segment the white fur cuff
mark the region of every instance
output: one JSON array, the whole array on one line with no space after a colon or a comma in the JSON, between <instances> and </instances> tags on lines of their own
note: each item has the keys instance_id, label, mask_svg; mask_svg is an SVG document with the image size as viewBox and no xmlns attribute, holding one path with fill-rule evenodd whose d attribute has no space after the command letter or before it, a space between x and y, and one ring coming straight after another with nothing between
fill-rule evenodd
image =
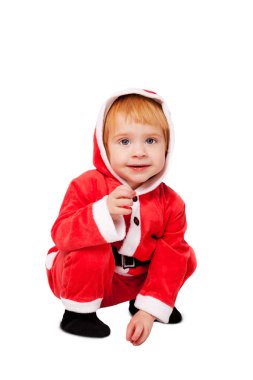
<instances>
[{"instance_id":1,"label":"white fur cuff","mask_svg":"<svg viewBox=\"0 0 253 380\"><path fill-rule=\"evenodd\" d=\"M54 251L56 252L52 252L48 254L47 254L46 258L46 262L45 264L47 269L50 270L52 268L55 258L59 252L60 251Z\"/></svg>"},{"instance_id":2,"label":"white fur cuff","mask_svg":"<svg viewBox=\"0 0 253 380\"><path fill-rule=\"evenodd\" d=\"M109 212L107 205L107 201L108 195L107 195L101 199L93 204L93 216L96 224L101 234L105 240L109 243L122 240L125 236L126 232L126 228L124 218L121 214L118 221L114 222Z\"/></svg>"},{"instance_id":3,"label":"white fur cuff","mask_svg":"<svg viewBox=\"0 0 253 380\"><path fill-rule=\"evenodd\" d=\"M149 296L144 296L140 294L138 294L136 298L135 305L135 307L148 313L152 315L158 319L160 321L164 323L168 323L170 315L171 315L173 308L167 305L161 301L153 297Z\"/></svg>"},{"instance_id":4,"label":"white fur cuff","mask_svg":"<svg viewBox=\"0 0 253 380\"><path fill-rule=\"evenodd\" d=\"M94 312L99 309L102 301L102 298L99 298L93 301L87 302L77 302L72 300L61 298L61 299L66 310L79 313L89 313Z\"/></svg>"}]
</instances>

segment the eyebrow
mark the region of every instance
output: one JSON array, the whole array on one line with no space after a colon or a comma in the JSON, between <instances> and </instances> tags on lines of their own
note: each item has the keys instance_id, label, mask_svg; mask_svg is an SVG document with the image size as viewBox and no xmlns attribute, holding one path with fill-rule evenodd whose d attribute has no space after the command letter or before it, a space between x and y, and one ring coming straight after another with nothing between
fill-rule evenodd
<instances>
[{"instance_id":1,"label":"eyebrow","mask_svg":"<svg viewBox=\"0 0 253 380\"><path fill-rule=\"evenodd\" d=\"M136 134L126 131L128 132L124 132L114 135L113 138L118 138L124 136L131 136ZM162 137L163 135L156 132L152 133L154 132L149 132L151 133L145 133L144 136L151 136Z\"/></svg>"}]
</instances>

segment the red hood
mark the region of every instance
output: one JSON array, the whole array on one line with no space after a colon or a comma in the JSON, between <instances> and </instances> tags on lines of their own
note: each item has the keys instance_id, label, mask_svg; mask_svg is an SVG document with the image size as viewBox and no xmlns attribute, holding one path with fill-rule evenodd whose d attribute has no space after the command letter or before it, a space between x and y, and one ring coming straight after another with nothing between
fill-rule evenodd
<instances>
[{"instance_id":1,"label":"red hood","mask_svg":"<svg viewBox=\"0 0 253 380\"><path fill-rule=\"evenodd\" d=\"M114 101L120 96L128 94L139 94L147 97L153 99L162 105L163 111L170 127L170 144L168 153L166 158L166 162L163 170L138 188L136 190L137 196L148 192L154 189L161 183L167 172L168 168L168 162L171 155L172 148L174 144L174 132L169 110L165 102L162 97L155 93L147 90L137 89L128 89L117 93L112 96L105 102L100 111L98 118L94 135L94 140L93 163L97 170L109 177L116 179L123 184L128 184L113 171L107 157L105 148L103 142L103 133L104 121L107 113Z\"/></svg>"}]
</instances>

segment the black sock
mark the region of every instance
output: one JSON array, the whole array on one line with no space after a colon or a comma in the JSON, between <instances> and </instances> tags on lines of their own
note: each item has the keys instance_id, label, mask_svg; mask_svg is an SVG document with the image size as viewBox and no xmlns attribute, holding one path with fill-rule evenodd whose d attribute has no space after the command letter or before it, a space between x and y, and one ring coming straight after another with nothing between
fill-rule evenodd
<instances>
[{"instance_id":1,"label":"black sock","mask_svg":"<svg viewBox=\"0 0 253 380\"><path fill-rule=\"evenodd\" d=\"M176 307L174 307L168 322L170 324L174 324L178 323L182 321L182 316L180 312L178 311ZM135 300L136 299L129 301L129 310L132 315L136 314L139 310L139 309L134 306ZM157 320L154 321L157 322Z\"/></svg>"},{"instance_id":2,"label":"black sock","mask_svg":"<svg viewBox=\"0 0 253 380\"><path fill-rule=\"evenodd\" d=\"M105 324L97 317L96 312L88 313L78 313L66 310L65 311L62 320L60 324L60 328L66 332L76 335L90 337L105 337L110 335L110 327Z\"/></svg>"},{"instance_id":3,"label":"black sock","mask_svg":"<svg viewBox=\"0 0 253 380\"><path fill-rule=\"evenodd\" d=\"M176 307L174 307L169 319L169 324L176 324L181 322L182 320L182 316L181 314Z\"/></svg>"}]
</instances>

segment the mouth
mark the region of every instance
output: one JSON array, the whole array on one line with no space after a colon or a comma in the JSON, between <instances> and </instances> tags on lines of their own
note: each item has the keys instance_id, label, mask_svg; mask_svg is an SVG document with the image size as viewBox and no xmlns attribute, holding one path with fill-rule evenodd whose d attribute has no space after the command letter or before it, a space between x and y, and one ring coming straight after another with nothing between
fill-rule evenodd
<instances>
[{"instance_id":1,"label":"mouth","mask_svg":"<svg viewBox=\"0 0 253 380\"><path fill-rule=\"evenodd\" d=\"M151 166L149 165L129 165L126 167L130 167L128 168L138 171L144 170L149 167Z\"/></svg>"}]
</instances>

